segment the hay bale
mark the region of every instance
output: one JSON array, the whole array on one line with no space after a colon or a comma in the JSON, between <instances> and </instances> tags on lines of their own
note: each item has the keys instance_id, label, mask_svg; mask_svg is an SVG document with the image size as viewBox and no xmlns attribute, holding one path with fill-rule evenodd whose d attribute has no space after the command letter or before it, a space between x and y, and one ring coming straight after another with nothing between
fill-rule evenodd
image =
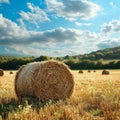
<instances>
[{"instance_id":1,"label":"hay bale","mask_svg":"<svg viewBox=\"0 0 120 120\"><path fill-rule=\"evenodd\" d=\"M71 73L69 68L64 64L60 62L54 61L44 61L42 62L36 62L30 63L26 65L21 67L18 71L15 78L15 89L17 96L21 98L22 97L36 97L43 101L46 101L50 99L53 100L63 99L68 98L70 97L73 91L74 85L73 75Z\"/></svg>"},{"instance_id":2,"label":"hay bale","mask_svg":"<svg viewBox=\"0 0 120 120\"><path fill-rule=\"evenodd\" d=\"M3 69L0 69L0 76L3 76L4 74L4 73Z\"/></svg>"},{"instance_id":3,"label":"hay bale","mask_svg":"<svg viewBox=\"0 0 120 120\"><path fill-rule=\"evenodd\" d=\"M10 70L9 74L13 74L12 70L11 72Z\"/></svg>"},{"instance_id":4,"label":"hay bale","mask_svg":"<svg viewBox=\"0 0 120 120\"><path fill-rule=\"evenodd\" d=\"M91 72L91 70L88 70L88 72Z\"/></svg>"},{"instance_id":5,"label":"hay bale","mask_svg":"<svg viewBox=\"0 0 120 120\"><path fill-rule=\"evenodd\" d=\"M83 73L83 71L81 70L79 70L78 73Z\"/></svg>"},{"instance_id":6,"label":"hay bale","mask_svg":"<svg viewBox=\"0 0 120 120\"><path fill-rule=\"evenodd\" d=\"M102 75L109 75L110 74L109 70L103 70L102 73Z\"/></svg>"},{"instance_id":7,"label":"hay bale","mask_svg":"<svg viewBox=\"0 0 120 120\"><path fill-rule=\"evenodd\" d=\"M96 72L96 70L95 70L92 72Z\"/></svg>"}]
</instances>

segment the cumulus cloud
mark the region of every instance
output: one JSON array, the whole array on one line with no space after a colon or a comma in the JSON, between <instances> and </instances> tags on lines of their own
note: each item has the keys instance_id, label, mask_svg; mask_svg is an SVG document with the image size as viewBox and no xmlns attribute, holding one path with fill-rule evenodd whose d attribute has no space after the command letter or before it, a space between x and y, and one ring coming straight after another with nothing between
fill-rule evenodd
<instances>
[{"instance_id":1,"label":"cumulus cloud","mask_svg":"<svg viewBox=\"0 0 120 120\"><path fill-rule=\"evenodd\" d=\"M15 23L10 20L3 17L1 13L0 16L0 44L2 45L3 44L7 44L11 43L11 44L15 42L21 42L19 41L20 39L22 43L22 39L23 41L27 36L28 38L28 32L24 30L20 30L22 29Z\"/></svg>"},{"instance_id":2,"label":"cumulus cloud","mask_svg":"<svg viewBox=\"0 0 120 120\"><path fill-rule=\"evenodd\" d=\"M11 46L7 46L7 48L5 48L5 52L9 54L10 54L12 50L12 54L17 55L18 55L18 54L23 56L24 55L29 55L27 56L31 55L38 56L43 55L50 56L54 57L52 56L65 56L66 54L70 55L77 54L75 53L79 51L77 50L68 48L64 49L64 47L60 48L59 47L55 48L54 47L50 48L48 46L45 48L40 48L39 46L39 48L35 46L36 47L30 46L25 46L21 45L23 46L17 45L13 45ZM33 53L35 54L30 54Z\"/></svg>"},{"instance_id":3,"label":"cumulus cloud","mask_svg":"<svg viewBox=\"0 0 120 120\"><path fill-rule=\"evenodd\" d=\"M119 39L115 38L113 39L103 40L102 42L98 44L98 47L101 49L108 48L115 47L120 45L120 39L118 38Z\"/></svg>"},{"instance_id":4,"label":"cumulus cloud","mask_svg":"<svg viewBox=\"0 0 120 120\"><path fill-rule=\"evenodd\" d=\"M85 40L89 38L90 39L94 39L94 37L96 37L95 33L92 33L88 31L84 31L73 29L56 28L56 29L46 31L42 32L28 31L24 29L22 29L15 23L10 20L5 18L1 15L0 16L0 27L1 25L0 29L1 33L0 31L0 44L9 44L7 43L13 44L17 44L17 43L21 44L25 44L40 43L69 43L78 42L81 38L83 41L83 39Z\"/></svg>"},{"instance_id":5,"label":"cumulus cloud","mask_svg":"<svg viewBox=\"0 0 120 120\"><path fill-rule=\"evenodd\" d=\"M55 53L60 53L59 51L61 51L61 55L64 53L64 55L69 53L73 54L75 49L72 48L79 46L77 45L86 46L90 46L88 45L92 42L96 43L96 38L98 38L98 35L89 31L85 31L73 29L57 28L52 30L48 30L43 32L27 31L26 29L23 29L20 27L15 23L10 20L5 18L1 15L0 16L0 45L8 46L7 47L7 52L11 50L8 50L8 47L14 51L14 52L17 51L18 53L29 54L34 53L38 55L39 54L45 53L49 55L48 53L55 55ZM71 51L67 51L71 49L73 51L69 52ZM63 47L63 52L61 50Z\"/></svg>"},{"instance_id":6,"label":"cumulus cloud","mask_svg":"<svg viewBox=\"0 0 120 120\"><path fill-rule=\"evenodd\" d=\"M52 11L56 13L56 17L57 16L63 17L69 20L73 20L82 19L87 20L92 18L96 16L101 9L100 6L92 2L86 0L82 1L84 0L62 0L64 1L53 0L49 1L51 0L46 0L46 3L49 11Z\"/></svg>"},{"instance_id":7,"label":"cumulus cloud","mask_svg":"<svg viewBox=\"0 0 120 120\"><path fill-rule=\"evenodd\" d=\"M120 20L113 20L109 22L102 25L104 26L101 27L101 31L100 36L101 36L100 41L102 41L97 44L97 45L99 48L100 49L109 48L113 47L118 46L120 45L120 41L119 37L120 33Z\"/></svg>"},{"instance_id":8,"label":"cumulus cloud","mask_svg":"<svg viewBox=\"0 0 120 120\"><path fill-rule=\"evenodd\" d=\"M111 5L114 9L115 5L112 1L108 3L110 4L110 7Z\"/></svg>"},{"instance_id":9,"label":"cumulus cloud","mask_svg":"<svg viewBox=\"0 0 120 120\"><path fill-rule=\"evenodd\" d=\"M0 0L0 4L3 3L9 3L9 0Z\"/></svg>"},{"instance_id":10,"label":"cumulus cloud","mask_svg":"<svg viewBox=\"0 0 120 120\"><path fill-rule=\"evenodd\" d=\"M49 52L46 48L45 50L43 49L32 46L28 45L30 46L18 45L12 45L6 48L10 50L8 51L13 51L13 54L18 54L19 52L19 55L32 55L36 56L45 55L49 55L50 53L50 49ZM31 54L32 53L34 54Z\"/></svg>"},{"instance_id":11,"label":"cumulus cloud","mask_svg":"<svg viewBox=\"0 0 120 120\"><path fill-rule=\"evenodd\" d=\"M41 22L47 21L51 21L50 20L47 16L46 12L42 10L42 9L37 6L35 6L35 5L31 3L27 3L27 6L30 11L28 12L22 11L19 13L21 17L21 19L22 19L30 23L37 25Z\"/></svg>"},{"instance_id":12,"label":"cumulus cloud","mask_svg":"<svg viewBox=\"0 0 120 120\"><path fill-rule=\"evenodd\" d=\"M76 22L74 23L78 26L91 26L93 24L91 23L86 23Z\"/></svg>"},{"instance_id":13,"label":"cumulus cloud","mask_svg":"<svg viewBox=\"0 0 120 120\"><path fill-rule=\"evenodd\" d=\"M113 20L108 23L105 23L102 27L101 29L103 33L107 33L116 32L120 32L120 20Z\"/></svg>"},{"instance_id":14,"label":"cumulus cloud","mask_svg":"<svg viewBox=\"0 0 120 120\"><path fill-rule=\"evenodd\" d=\"M11 53L22 55L31 55L38 56L43 55L56 56L60 56L87 53L91 51L96 50L107 47L113 47L119 45L120 45L120 40L118 36L117 39L114 35L112 38L109 36L107 36L107 37L103 35L103 32L99 33L95 33L90 31L85 31L78 29L73 29L67 28L69 29L62 28L58 28L41 32L29 31L17 25L17 24L10 20L6 18L4 18L0 13L0 45L5 46L5 49L6 53L13 52ZM112 22L108 23L105 24L111 24L118 25L118 21L114 20L116 22L110 21ZM114 30L113 28L108 31L120 31L115 29L118 26L114 26Z\"/></svg>"}]
</instances>

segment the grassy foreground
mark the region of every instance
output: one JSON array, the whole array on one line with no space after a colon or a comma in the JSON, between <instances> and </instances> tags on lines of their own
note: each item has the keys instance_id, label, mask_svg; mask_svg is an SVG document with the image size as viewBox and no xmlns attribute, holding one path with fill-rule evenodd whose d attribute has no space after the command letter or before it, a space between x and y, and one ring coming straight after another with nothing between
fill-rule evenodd
<instances>
[{"instance_id":1,"label":"grassy foreground","mask_svg":"<svg viewBox=\"0 0 120 120\"><path fill-rule=\"evenodd\" d=\"M17 71L13 71L13 74L9 74L9 71L5 71L5 75L2 77L0 77L0 120L5 120L3 119L10 120L120 120L120 70L110 70L110 75L103 75L101 74L102 70L99 70L95 72L91 71L89 74L87 71L82 71L85 73L79 74L78 75L78 71L72 71L73 75L74 75L75 83L74 91L70 99L68 99L64 101L56 101L58 102L51 101L44 103L38 100L28 100L24 99L20 101L17 100L14 89L14 79L16 72Z\"/></svg>"}]
</instances>

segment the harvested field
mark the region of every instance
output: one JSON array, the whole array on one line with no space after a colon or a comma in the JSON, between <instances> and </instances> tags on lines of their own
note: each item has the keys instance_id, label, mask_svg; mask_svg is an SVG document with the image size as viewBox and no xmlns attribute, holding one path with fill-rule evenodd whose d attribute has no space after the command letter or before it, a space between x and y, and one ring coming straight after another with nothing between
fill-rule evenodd
<instances>
[{"instance_id":1,"label":"harvested field","mask_svg":"<svg viewBox=\"0 0 120 120\"><path fill-rule=\"evenodd\" d=\"M28 120L32 119L49 120L78 120L82 119L83 120L119 120L120 118L120 70L108 70L110 71L110 75L102 75L102 70L96 70L96 72L91 71L89 74L87 70L83 70L84 74L79 74L78 71L71 71L74 76L75 81L75 85L73 93L70 99L58 101L57 102L51 101L44 103L38 100L37 101L27 100L18 101L14 89L14 80L16 72L17 71L13 71L14 74L9 74L10 71L6 71L4 72L4 76L0 77L0 120L2 119L6 119L10 120L15 119L20 119L24 120L24 119Z\"/></svg>"}]
</instances>

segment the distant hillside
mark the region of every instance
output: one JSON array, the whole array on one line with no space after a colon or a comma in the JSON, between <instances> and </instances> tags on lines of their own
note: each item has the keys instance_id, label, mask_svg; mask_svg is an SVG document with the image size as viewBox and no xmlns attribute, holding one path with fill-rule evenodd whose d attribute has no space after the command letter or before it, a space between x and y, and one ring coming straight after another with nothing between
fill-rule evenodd
<instances>
[{"instance_id":1,"label":"distant hillside","mask_svg":"<svg viewBox=\"0 0 120 120\"><path fill-rule=\"evenodd\" d=\"M116 59L120 59L120 45L119 47L109 48L103 50L99 50L95 52L90 53L89 56L89 57L93 55L94 57L92 58L96 59L100 59L109 60Z\"/></svg>"},{"instance_id":2,"label":"distant hillside","mask_svg":"<svg viewBox=\"0 0 120 120\"><path fill-rule=\"evenodd\" d=\"M42 61L52 59L58 60L63 62L68 65L71 69L120 69L120 47L114 47L116 48L112 48L101 50L99 50L95 52L93 52L89 54L79 55L73 56L57 57L42 56L35 58L37 57L31 56L27 57L19 56L5 56L1 55L0 58L0 68L7 70L12 70L17 69L21 66L28 63L36 61Z\"/></svg>"},{"instance_id":3,"label":"distant hillside","mask_svg":"<svg viewBox=\"0 0 120 120\"><path fill-rule=\"evenodd\" d=\"M97 60L101 59L106 60L119 60L120 58L120 45L119 47L109 48L101 50L95 51L96 52L92 52L89 54L77 55L73 56L69 56L69 55L62 57L56 57L42 56L36 58L33 56L29 57L19 56L6 56L0 55L0 61L5 60L20 59L28 59L28 58L33 60L34 59L35 61L39 61L49 59L56 59L61 61L64 60L76 59L81 60L87 60L85 59L93 60Z\"/></svg>"},{"instance_id":4,"label":"distant hillside","mask_svg":"<svg viewBox=\"0 0 120 120\"><path fill-rule=\"evenodd\" d=\"M73 59L71 58L76 59L83 60L87 59L92 60L97 60L101 59L106 60L119 60L120 58L120 45L119 47L109 48L103 50L99 50L95 52L91 52L90 54L79 55L73 56L66 56L62 58L64 59L68 59L70 58Z\"/></svg>"},{"instance_id":5,"label":"distant hillside","mask_svg":"<svg viewBox=\"0 0 120 120\"><path fill-rule=\"evenodd\" d=\"M89 54L77 55L73 56L69 56L69 55L62 57L56 57L42 56L36 58L32 56L31 57L13 56L6 56L0 55L0 61L5 60L20 59L28 59L28 58L33 60L34 59L35 61L39 61L49 59L53 59L62 60L60 61L65 60L75 59L82 60L87 60L85 59L93 60L97 60L101 59L106 60L119 60L120 58L120 45L119 47L109 48L101 50L95 51L96 52L92 52Z\"/></svg>"}]
</instances>

